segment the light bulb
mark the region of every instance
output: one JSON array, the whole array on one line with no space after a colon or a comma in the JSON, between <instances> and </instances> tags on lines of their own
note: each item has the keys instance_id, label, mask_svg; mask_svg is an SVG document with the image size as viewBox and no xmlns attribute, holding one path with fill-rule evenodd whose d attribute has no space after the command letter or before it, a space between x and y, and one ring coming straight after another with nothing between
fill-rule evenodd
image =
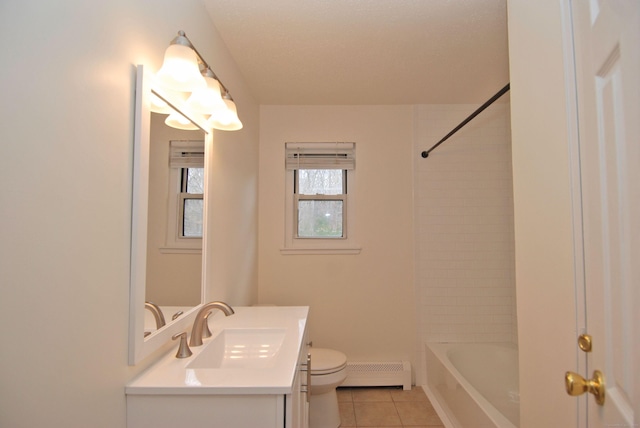
<instances>
[{"instance_id":1,"label":"light bulb","mask_svg":"<svg viewBox=\"0 0 640 428\"><path fill-rule=\"evenodd\" d=\"M219 110L227 108L221 96L220 83L213 77L213 73L208 69L202 73L207 86L198 89L191 94L187 101L187 104L191 110L203 114L213 114Z\"/></svg>"},{"instance_id":2,"label":"light bulb","mask_svg":"<svg viewBox=\"0 0 640 428\"><path fill-rule=\"evenodd\" d=\"M157 74L158 82L164 87L171 90L185 92L192 92L207 85L200 72L196 53L188 44L188 40L183 36L178 36L167 49L165 52L163 65Z\"/></svg>"},{"instance_id":3,"label":"light bulb","mask_svg":"<svg viewBox=\"0 0 640 428\"><path fill-rule=\"evenodd\" d=\"M212 128L220 130L233 131L242 129L243 125L238 117L235 103L230 99L223 99L226 106L226 110L221 110L214 113L209 120L209 124Z\"/></svg>"},{"instance_id":4,"label":"light bulb","mask_svg":"<svg viewBox=\"0 0 640 428\"><path fill-rule=\"evenodd\" d=\"M183 115L175 111L173 111L165 120L165 124L169 126L177 129L186 130L195 130L200 129Z\"/></svg>"}]
</instances>

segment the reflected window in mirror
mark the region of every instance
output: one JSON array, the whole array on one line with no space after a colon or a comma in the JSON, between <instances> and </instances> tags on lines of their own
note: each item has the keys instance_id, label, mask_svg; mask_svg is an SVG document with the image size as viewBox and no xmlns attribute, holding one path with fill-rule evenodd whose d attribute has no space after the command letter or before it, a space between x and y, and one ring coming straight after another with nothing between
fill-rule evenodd
<instances>
[{"instance_id":1,"label":"reflected window in mirror","mask_svg":"<svg viewBox=\"0 0 640 428\"><path fill-rule=\"evenodd\" d=\"M181 238L202 238L203 198L204 176L204 167L197 168L193 167L181 168L180 217L179 221L180 227L179 234Z\"/></svg>"},{"instance_id":2,"label":"reflected window in mirror","mask_svg":"<svg viewBox=\"0 0 640 428\"><path fill-rule=\"evenodd\" d=\"M169 199L168 208L170 212L168 216L167 233L167 246L172 247L201 249L202 241L203 200L204 186L204 141L175 141L170 141L170 153L169 166L170 170L169 189Z\"/></svg>"}]
</instances>

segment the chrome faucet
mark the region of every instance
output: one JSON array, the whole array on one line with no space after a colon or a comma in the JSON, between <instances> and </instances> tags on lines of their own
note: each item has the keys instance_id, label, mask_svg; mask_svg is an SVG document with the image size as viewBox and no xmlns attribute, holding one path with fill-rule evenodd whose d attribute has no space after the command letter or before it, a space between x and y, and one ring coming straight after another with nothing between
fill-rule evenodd
<instances>
[{"instance_id":1,"label":"chrome faucet","mask_svg":"<svg viewBox=\"0 0 640 428\"><path fill-rule=\"evenodd\" d=\"M227 316L234 314L234 310L230 306L223 302L215 301L206 304L200 309L195 318L189 343L190 347L199 346L203 344L202 340L204 328L204 324L208 321L208 316L213 309L219 309Z\"/></svg>"},{"instance_id":2,"label":"chrome faucet","mask_svg":"<svg viewBox=\"0 0 640 428\"><path fill-rule=\"evenodd\" d=\"M155 319L156 325L156 329L159 329L167 324L164 317L162 311L159 306L151 302L147 301L145 303L145 309L149 310L153 315Z\"/></svg>"}]
</instances>

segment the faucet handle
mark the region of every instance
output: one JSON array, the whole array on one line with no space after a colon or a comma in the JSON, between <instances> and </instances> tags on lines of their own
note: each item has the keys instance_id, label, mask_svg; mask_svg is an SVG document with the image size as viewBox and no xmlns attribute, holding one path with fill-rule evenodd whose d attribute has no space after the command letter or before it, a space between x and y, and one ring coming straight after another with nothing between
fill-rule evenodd
<instances>
[{"instance_id":1,"label":"faucet handle","mask_svg":"<svg viewBox=\"0 0 640 428\"><path fill-rule=\"evenodd\" d=\"M189 347L187 343L187 332L182 332L173 335L172 340L180 339L180 344L175 358L187 358L191 356L192 352Z\"/></svg>"}]
</instances>

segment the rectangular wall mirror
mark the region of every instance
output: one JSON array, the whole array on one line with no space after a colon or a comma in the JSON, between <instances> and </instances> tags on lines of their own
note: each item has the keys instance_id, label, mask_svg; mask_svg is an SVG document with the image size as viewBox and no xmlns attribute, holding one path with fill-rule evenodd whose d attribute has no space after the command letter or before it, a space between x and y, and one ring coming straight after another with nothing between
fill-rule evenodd
<instances>
[{"instance_id":1,"label":"rectangular wall mirror","mask_svg":"<svg viewBox=\"0 0 640 428\"><path fill-rule=\"evenodd\" d=\"M188 329L197 309L204 301L204 251L206 207L207 148L211 140L211 133L204 131L204 118L188 111L182 97L164 92L154 84L152 75L145 72L143 66L137 66L136 89L132 222L129 343L129 364L134 365L170 341L173 334ZM187 119L177 127L194 129L177 129L166 125L165 121L176 113ZM164 104L167 110L160 114L152 111L160 104Z\"/></svg>"}]
</instances>

